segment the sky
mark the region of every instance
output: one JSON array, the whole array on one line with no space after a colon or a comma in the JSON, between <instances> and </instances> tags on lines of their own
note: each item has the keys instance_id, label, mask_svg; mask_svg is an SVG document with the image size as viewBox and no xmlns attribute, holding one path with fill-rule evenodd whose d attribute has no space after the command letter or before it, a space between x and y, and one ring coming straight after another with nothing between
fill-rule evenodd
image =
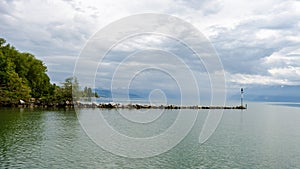
<instances>
[{"instance_id":1,"label":"sky","mask_svg":"<svg viewBox=\"0 0 300 169\"><path fill-rule=\"evenodd\" d=\"M112 1L108 0L30 0L26 1L16 0L1 0L0 5L0 35L22 52L30 52L43 61L48 68L48 73L53 83L63 82L65 78L73 75L75 63L88 41L100 30L112 23L128 16L147 13L167 14L181 19L189 23L202 33L212 45L221 62L224 69L227 93L238 94L240 88L274 88L274 94L279 89L273 86L287 87L293 86L294 93L299 93L300 77L300 1L294 0L262 0L258 1L242 0L205 0L201 1L193 0L135 0L131 1L119 0ZM209 89L209 76L202 69L206 67L196 62L188 62L192 57L192 53L188 54L183 47L177 46L175 42L166 37L154 35L148 36L142 35L119 44L111 51L111 56L104 59L96 75L100 88L107 88L113 83L109 80L115 72L116 65L112 66L115 61L119 63L122 59L115 56L127 54L134 49L160 48L165 50L175 46L180 52L178 53L196 73L197 81L203 89L203 93ZM176 88L176 84L173 79L164 72L158 72L154 70L140 73L130 85L139 89L147 88L152 89L166 89ZM151 63L164 55L159 51L151 52L152 59L147 66L157 65L162 61ZM130 73L134 60L129 61L119 68L123 74ZM146 59L135 59L136 66L144 63ZM124 75L120 74L120 79L117 84L121 85ZM181 78L182 71L174 73ZM171 74L175 69L170 68ZM148 55L144 53L140 57ZM172 62L171 66L177 62Z\"/></svg>"}]
</instances>

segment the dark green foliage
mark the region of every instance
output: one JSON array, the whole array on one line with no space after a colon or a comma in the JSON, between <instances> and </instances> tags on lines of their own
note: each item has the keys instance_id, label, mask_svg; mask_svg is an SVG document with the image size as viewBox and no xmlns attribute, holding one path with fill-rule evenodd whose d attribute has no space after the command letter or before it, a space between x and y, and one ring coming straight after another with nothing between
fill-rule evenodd
<instances>
[{"instance_id":1,"label":"dark green foliage","mask_svg":"<svg viewBox=\"0 0 300 169\"><path fill-rule=\"evenodd\" d=\"M35 58L35 56L29 53L22 53L18 51L12 46L6 43L4 39L0 38L0 105L15 105L21 100L27 101L31 98L35 98L39 100L43 103L59 103L68 101L71 102L74 100L79 100L80 97L85 97L90 98L94 96L98 97L97 93L93 93L91 88L86 87L84 91L80 91L79 86L77 79L72 77L68 78L63 82L61 87L50 83L50 79L46 73L48 68L43 64L43 62Z\"/></svg>"},{"instance_id":2,"label":"dark green foliage","mask_svg":"<svg viewBox=\"0 0 300 169\"><path fill-rule=\"evenodd\" d=\"M48 98L54 91L54 89L47 74L46 73L47 69L43 62L35 58L32 54L26 53L22 53L18 51L12 46L10 44L6 44L6 41L0 37L0 98L1 96L0 103L5 105L10 104L16 104L20 99L25 100L31 97L38 98Z\"/></svg>"},{"instance_id":3,"label":"dark green foliage","mask_svg":"<svg viewBox=\"0 0 300 169\"><path fill-rule=\"evenodd\" d=\"M84 100L91 101L91 97L94 97L99 98L99 96L96 92L94 93L90 87L88 88L89 87L85 87L81 95L81 97L84 97L86 99Z\"/></svg>"},{"instance_id":4,"label":"dark green foliage","mask_svg":"<svg viewBox=\"0 0 300 169\"><path fill-rule=\"evenodd\" d=\"M72 91L73 89L74 94L74 98L76 94L75 93L78 93L78 84L76 79L74 79L75 82L73 83L73 79L74 78L70 77L64 80L66 81L62 83L64 85L58 90L60 90L60 94L61 96L59 97L63 98L68 101L72 101L73 99L73 95Z\"/></svg>"},{"instance_id":5,"label":"dark green foliage","mask_svg":"<svg viewBox=\"0 0 300 169\"><path fill-rule=\"evenodd\" d=\"M31 89L25 77L20 77L16 70L17 65L14 61L14 57L18 55L23 55L17 51L12 47L9 44L5 45L5 40L1 38L0 39L0 104L6 105L15 104L21 99L28 99L30 96Z\"/></svg>"}]
</instances>

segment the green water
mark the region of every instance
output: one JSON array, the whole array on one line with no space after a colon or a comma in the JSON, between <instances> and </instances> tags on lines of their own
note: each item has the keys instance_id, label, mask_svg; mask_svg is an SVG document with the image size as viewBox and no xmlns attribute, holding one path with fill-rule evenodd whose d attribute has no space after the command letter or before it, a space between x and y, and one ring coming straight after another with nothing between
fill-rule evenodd
<instances>
[{"instance_id":1,"label":"green water","mask_svg":"<svg viewBox=\"0 0 300 169\"><path fill-rule=\"evenodd\" d=\"M74 110L41 110L19 109L0 109L0 168L300 168L300 108L295 106L275 105L263 103L248 103L248 110L226 110L219 126L216 131L208 141L202 145L198 143L199 133L205 118L207 114L207 110L201 110L195 125L187 137L171 150L157 156L148 158L134 159L127 158L115 155L104 150L95 144L84 131L78 121L77 116ZM138 127L127 122L122 121L122 117L114 110L103 110L104 115L116 129L128 135L135 133L141 137L145 137L159 133L169 127L176 118L177 115L176 111L169 110L154 124L150 124L150 128L142 125ZM79 116L86 116L82 112Z\"/></svg>"}]
</instances>

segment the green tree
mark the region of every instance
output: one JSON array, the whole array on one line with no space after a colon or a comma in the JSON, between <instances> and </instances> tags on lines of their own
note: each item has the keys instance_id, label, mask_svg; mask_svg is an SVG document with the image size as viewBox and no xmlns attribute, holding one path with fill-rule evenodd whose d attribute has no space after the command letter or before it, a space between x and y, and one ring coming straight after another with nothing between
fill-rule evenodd
<instances>
[{"instance_id":1,"label":"green tree","mask_svg":"<svg viewBox=\"0 0 300 169\"><path fill-rule=\"evenodd\" d=\"M77 79L72 77L70 77L64 80L66 81L62 83L63 86L56 91L59 91L61 93L61 97L63 101L72 101L79 100L81 93L79 89L79 85Z\"/></svg>"},{"instance_id":2,"label":"green tree","mask_svg":"<svg viewBox=\"0 0 300 169\"><path fill-rule=\"evenodd\" d=\"M93 92L91 88L86 86L83 91L81 96L85 98L85 100L86 100L90 101L92 96L93 97L99 98L99 95L95 92Z\"/></svg>"},{"instance_id":3,"label":"green tree","mask_svg":"<svg viewBox=\"0 0 300 169\"><path fill-rule=\"evenodd\" d=\"M2 38L0 38L0 98L1 96L0 103L5 104L10 103L14 104L19 99L27 99L31 97L40 98L45 98L50 97L53 93L55 89L50 82L50 79L46 73L47 69L43 62L35 58L32 54L26 53L22 53L17 50L12 46L10 44L6 44L6 41Z\"/></svg>"},{"instance_id":4,"label":"green tree","mask_svg":"<svg viewBox=\"0 0 300 169\"><path fill-rule=\"evenodd\" d=\"M50 83L50 79L47 74L47 68L42 61L35 58L35 56L29 53L22 53L17 50L11 45L6 43L5 39L0 38L0 105L6 105L17 104L20 99L27 101L31 97L40 99L43 103L58 103L68 101L79 100L80 97L86 97L90 99L95 96L98 97L98 94L93 92L91 88L85 87L83 92L81 90L77 79L72 77L66 79L62 84L62 86L58 86Z\"/></svg>"},{"instance_id":5,"label":"green tree","mask_svg":"<svg viewBox=\"0 0 300 169\"><path fill-rule=\"evenodd\" d=\"M35 98L47 97L52 91L50 80L50 79L46 73L47 72L47 68L43 63L43 62L35 58L35 56L29 53L22 53L18 51L12 46L11 47L9 43L5 45L6 41L4 39L0 38L1 51L4 56L10 59L10 61L14 63L14 70L18 75L19 77L23 79L26 84L31 88L31 96Z\"/></svg>"},{"instance_id":6,"label":"green tree","mask_svg":"<svg viewBox=\"0 0 300 169\"><path fill-rule=\"evenodd\" d=\"M0 104L8 105L11 104L17 104L20 99L27 100L30 96L30 89L27 85L24 79L20 78L16 72L15 71L15 66L13 62L7 57L3 55L2 51L0 51Z\"/></svg>"}]
</instances>

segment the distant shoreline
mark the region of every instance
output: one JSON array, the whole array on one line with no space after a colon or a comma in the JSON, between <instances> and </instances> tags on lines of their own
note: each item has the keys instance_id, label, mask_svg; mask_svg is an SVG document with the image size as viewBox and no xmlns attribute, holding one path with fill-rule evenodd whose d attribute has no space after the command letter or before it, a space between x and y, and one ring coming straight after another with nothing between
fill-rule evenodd
<instances>
[{"instance_id":1,"label":"distant shoreline","mask_svg":"<svg viewBox=\"0 0 300 169\"><path fill-rule=\"evenodd\" d=\"M300 103L280 103L276 104L271 104L276 106L277 105L291 107L298 107L299 108L300 107Z\"/></svg>"}]
</instances>

